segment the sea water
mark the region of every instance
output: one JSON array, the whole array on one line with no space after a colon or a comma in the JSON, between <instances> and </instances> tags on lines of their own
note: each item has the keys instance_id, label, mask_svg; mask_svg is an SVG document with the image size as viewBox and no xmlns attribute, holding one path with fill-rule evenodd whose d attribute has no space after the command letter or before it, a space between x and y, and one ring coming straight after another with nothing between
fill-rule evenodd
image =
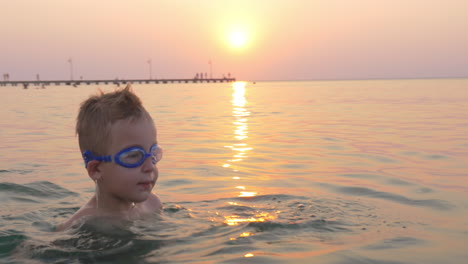
<instances>
[{"instance_id":1,"label":"sea water","mask_svg":"<svg viewBox=\"0 0 468 264\"><path fill-rule=\"evenodd\" d=\"M193 84L134 84L133 88L155 120L158 128L158 141L164 148L164 159L158 164L160 176L154 191L162 198L164 214L115 226L104 224L105 228L85 225L65 232L53 232L54 225L66 220L94 194L94 186L83 166L74 131L75 119L80 102L99 90L112 91L116 86L96 85L31 87L0 87L0 263L466 263L468 251L468 79L428 79L424 80L397 80L205 83Z\"/></svg>"}]
</instances>

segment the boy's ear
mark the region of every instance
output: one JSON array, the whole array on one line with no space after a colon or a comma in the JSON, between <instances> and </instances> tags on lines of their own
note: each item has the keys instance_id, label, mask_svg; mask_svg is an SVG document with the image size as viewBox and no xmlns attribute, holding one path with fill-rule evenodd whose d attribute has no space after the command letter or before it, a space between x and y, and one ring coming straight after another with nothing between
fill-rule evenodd
<instances>
[{"instance_id":1,"label":"boy's ear","mask_svg":"<svg viewBox=\"0 0 468 264\"><path fill-rule=\"evenodd\" d=\"M100 166L101 162L99 161L93 160L88 162L87 167L88 176L94 181L100 180L101 176Z\"/></svg>"}]
</instances>

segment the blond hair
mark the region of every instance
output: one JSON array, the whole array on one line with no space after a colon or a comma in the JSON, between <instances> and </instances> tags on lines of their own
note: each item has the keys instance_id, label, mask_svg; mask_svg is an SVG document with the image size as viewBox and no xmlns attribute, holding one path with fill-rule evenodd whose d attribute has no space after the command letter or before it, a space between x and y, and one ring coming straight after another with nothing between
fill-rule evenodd
<instances>
[{"instance_id":1,"label":"blond hair","mask_svg":"<svg viewBox=\"0 0 468 264\"><path fill-rule=\"evenodd\" d=\"M132 121L145 117L152 121L152 118L143 106L140 99L132 91L129 84L124 89L120 89L113 92L105 93L99 90L99 94L90 97L86 100L82 102L78 113L76 127L76 133L78 136L79 146L82 153L87 150L91 151L94 155L107 155L106 151L111 142L111 127L117 120L128 119Z\"/></svg>"}]
</instances>

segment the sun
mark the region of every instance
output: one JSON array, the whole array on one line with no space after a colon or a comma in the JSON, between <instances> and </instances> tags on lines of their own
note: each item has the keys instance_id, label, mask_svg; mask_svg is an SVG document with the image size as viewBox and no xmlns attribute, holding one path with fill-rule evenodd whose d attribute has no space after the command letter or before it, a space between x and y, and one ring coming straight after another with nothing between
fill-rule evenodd
<instances>
[{"instance_id":1,"label":"sun","mask_svg":"<svg viewBox=\"0 0 468 264\"><path fill-rule=\"evenodd\" d=\"M228 41L231 47L239 49L242 48L246 47L248 43L248 36L246 32L244 31L236 30L238 31L233 31L229 34Z\"/></svg>"}]
</instances>

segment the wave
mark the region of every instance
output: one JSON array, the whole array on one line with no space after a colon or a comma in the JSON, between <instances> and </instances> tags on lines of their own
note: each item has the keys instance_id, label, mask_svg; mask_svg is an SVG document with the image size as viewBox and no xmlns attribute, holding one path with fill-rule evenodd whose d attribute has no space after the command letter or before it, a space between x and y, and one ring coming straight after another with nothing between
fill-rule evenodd
<instances>
[{"instance_id":1,"label":"wave","mask_svg":"<svg viewBox=\"0 0 468 264\"><path fill-rule=\"evenodd\" d=\"M24 184L17 184L8 182L4 182L0 183L0 197L10 198L17 199L25 199L32 202L31 198L52 199L62 198L70 196L77 196L78 194L74 192L70 191L55 184L47 181L40 181Z\"/></svg>"},{"instance_id":2,"label":"wave","mask_svg":"<svg viewBox=\"0 0 468 264\"><path fill-rule=\"evenodd\" d=\"M321 183L320 185L327 188L339 193L351 195L356 196L364 196L368 197L381 199L411 206L426 207L437 210L441 210L443 211L450 210L455 208L455 206L447 201L436 199L414 199L406 197L402 195L386 192L374 190L370 188L363 187L345 186L340 186L332 184L326 183Z\"/></svg>"}]
</instances>

